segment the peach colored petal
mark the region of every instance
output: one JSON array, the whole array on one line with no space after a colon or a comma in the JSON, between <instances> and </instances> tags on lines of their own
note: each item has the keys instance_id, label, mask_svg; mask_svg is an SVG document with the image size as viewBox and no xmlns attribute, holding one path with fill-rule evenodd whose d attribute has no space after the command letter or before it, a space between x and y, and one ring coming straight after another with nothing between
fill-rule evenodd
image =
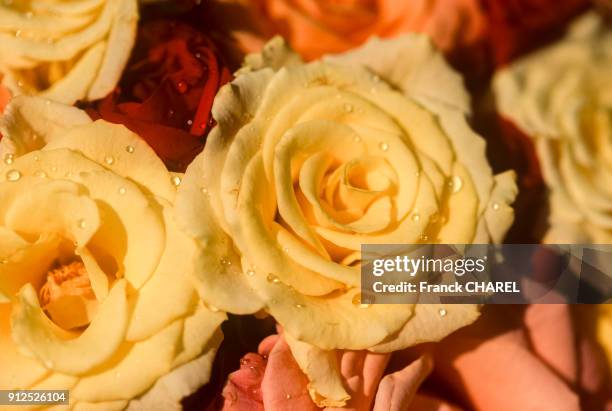
<instances>
[{"instance_id":1,"label":"peach colored petal","mask_svg":"<svg viewBox=\"0 0 612 411\"><path fill-rule=\"evenodd\" d=\"M345 388L352 397L344 408L325 408L329 411L343 410L358 411L366 411L370 409L378 388L380 382L390 357L390 354L377 354L364 351L345 351L340 354L341 373L345 381Z\"/></svg>"},{"instance_id":2,"label":"peach colored petal","mask_svg":"<svg viewBox=\"0 0 612 411\"><path fill-rule=\"evenodd\" d=\"M263 411L264 409L260 387L266 367L266 361L261 355L250 353L241 359L241 366L239 370L234 372L228 377L228 381L222 392L224 398L223 411Z\"/></svg>"},{"instance_id":3,"label":"peach colored petal","mask_svg":"<svg viewBox=\"0 0 612 411\"><path fill-rule=\"evenodd\" d=\"M560 304L530 305L526 310L524 320L530 342L535 354L567 381L571 383L576 383L578 365L576 361L575 330L572 323L572 319L569 306Z\"/></svg>"},{"instance_id":4,"label":"peach colored petal","mask_svg":"<svg viewBox=\"0 0 612 411\"><path fill-rule=\"evenodd\" d=\"M266 411L302 410L306 411L311 410L318 410L310 398L307 388L308 381L295 361L287 344L284 339L280 338L269 353L267 367L262 381L261 388L264 406Z\"/></svg>"},{"instance_id":5,"label":"peach colored petal","mask_svg":"<svg viewBox=\"0 0 612 411\"><path fill-rule=\"evenodd\" d=\"M384 377L379 386L374 407L374 411L398 411L407 409L422 382L426 379L433 367L433 362L431 356L424 355L400 371L391 374Z\"/></svg>"},{"instance_id":6,"label":"peach colored petal","mask_svg":"<svg viewBox=\"0 0 612 411\"><path fill-rule=\"evenodd\" d=\"M461 409L437 398L417 393L414 398L407 411L462 411Z\"/></svg>"},{"instance_id":7,"label":"peach colored petal","mask_svg":"<svg viewBox=\"0 0 612 411\"><path fill-rule=\"evenodd\" d=\"M580 411L579 398L564 382L561 378L530 351L529 346L523 333L517 330L504 333L484 340L460 333L446 340L446 344L436 347L436 372L461 396L470 401L475 410L513 411L518 410L530 411L545 410L568 411Z\"/></svg>"}]
</instances>

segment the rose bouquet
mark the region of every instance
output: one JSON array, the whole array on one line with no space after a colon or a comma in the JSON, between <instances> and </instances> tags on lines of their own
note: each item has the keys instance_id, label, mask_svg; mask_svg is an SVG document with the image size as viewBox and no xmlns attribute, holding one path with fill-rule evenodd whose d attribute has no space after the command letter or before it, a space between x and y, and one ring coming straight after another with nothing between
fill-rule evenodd
<instances>
[{"instance_id":1,"label":"rose bouquet","mask_svg":"<svg viewBox=\"0 0 612 411\"><path fill-rule=\"evenodd\" d=\"M387 305L362 289L367 247L394 244L428 247L439 245L499 245L520 237L543 243L584 243L603 250L612 238L611 168L612 162L612 34L607 3L582 0L545 1L442 0L186 0L7 0L0 3L0 406L12 409L269 411L284 410L447 410L607 410L612 408L612 317L608 305L531 304L522 306L422 300ZM61 389L70 397L64 402L9 403L2 393L43 393ZM582 262L601 274L597 302L609 299L609 259L586 259ZM558 261L541 256L529 263L537 278L546 278Z\"/></svg>"}]
</instances>

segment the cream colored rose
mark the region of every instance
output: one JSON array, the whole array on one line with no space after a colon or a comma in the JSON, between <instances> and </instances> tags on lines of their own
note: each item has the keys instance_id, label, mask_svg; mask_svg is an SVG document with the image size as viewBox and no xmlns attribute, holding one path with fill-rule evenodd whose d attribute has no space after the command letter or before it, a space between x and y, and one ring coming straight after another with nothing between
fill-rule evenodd
<instances>
[{"instance_id":1,"label":"cream colored rose","mask_svg":"<svg viewBox=\"0 0 612 411\"><path fill-rule=\"evenodd\" d=\"M83 111L36 97L19 96L11 101L0 123L3 138L0 148L0 326L0 389L70 389L71 410L180 409L177 401L207 381L215 353L222 337L219 327L225 314L207 308L199 301L190 273L195 255L195 243L178 229L172 210L179 176L172 176L143 140L123 127L100 121L92 122Z\"/></svg>"},{"instance_id":2,"label":"cream colored rose","mask_svg":"<svg viewBox=\"0 0 612 411\"><path fill-rule=\"evenodd\" d=\"M3 83L15 94L39 95L71 105L78 100L94 100L104 97L113 90L128 59L135 40L138 15L138 0L42 0L20 1L16 0L0 4L0 73L4 74Z\"/></svg>"},{"instance_id":3,"label":"cream colored rose","mask_svg":"<svg viewBox=\"0 0 612 411\"><path fill-rule=\"evenodd\" d=\"M265 310L283 326L298 362L313 381L313 395L319 404L341 404L347 398L338 385L316 386L332 369L329 349L365 349L388 352L425 341L437 340L478 317L477 306L402 305L369 305L359 301L361 243L463 243L499 241L514 217L509 205L516 193L512 173L494 177L485 157L485 142L468 127L465 117L469 102L459 76L448 67L426 38L414 35L391 41L375 40L356 52L306 64L278 38L269 43L260 55L251 55L235 80L219 92L212 112L218 124L209 137L204 152L190 165L176 200L181 222L200 244L197 277L201 298L215 306L240 315Z\"/></svg>"},{"instance_id":4,"label":"cream colored rose","mask_svg":"<svg viewBox=\"0 0 612 411\"><path fill-rule=\"evenodd\" d=\"M552 243L612 243L612 31L603 24L600 17L593 13L585 16L576 21L565 39L514 64L496 75L494 85L498 108L502 115L512 121L534 140L544 177L549 189L551 212L549 220L551 226L545 240Z\"/></svg>"}]
</instances>

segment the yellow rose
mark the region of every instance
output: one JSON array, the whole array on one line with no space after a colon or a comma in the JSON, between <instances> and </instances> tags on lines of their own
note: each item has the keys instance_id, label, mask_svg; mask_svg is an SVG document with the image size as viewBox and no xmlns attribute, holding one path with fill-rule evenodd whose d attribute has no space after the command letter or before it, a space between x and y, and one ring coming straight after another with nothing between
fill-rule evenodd
<instances>
[{"instance_id":1,"label":"yellow rose","mask_svg":"<svg viewBox=\"0 0 612 411\"><path fill-rule=\"evenodd\" d=\"M0 4L0 73L4 74L3 83L15 94L39 95L71 105L78 100L95 100L103 97L113 90L128 59L135 40L138 15L138 0L62 0L54 1L42 0L16 1Z\"/></svg>"},{"instance_id":2,"label":"yellow rose","mask_svg":"<svg viewBox=\"0 0 612 411\"><path fill-rule=\"evenodd\" d=\"M143 140L122 126L99 121L92 122L83 111L37 97L20 96L11 101L0 123L2 135L0 173L0 351L0 389L70 389L71 410L151 409L162 404L164 410L180 409L177 401L207 381L215 353L222 337L219 327L226 315L207 308L199 300L189 272L195 256L195 243L178 229L173 213L173 206L179 175L172 176Z\"/></svg>"},{"instance_id":3,"label":"yellow rose","mask_svg":"<svg viewBox=\"0 0 612 411\"><path fill-rule=\"evenodd\" d=\"M593 13L584 16L574 23L566 38L558 43L517 62L496 75L494 84L498 108L502 115L512 121L534 140L544 177L550 192L551 214L549 218L550 229L545 239L549 243L612 243L612 31Z\"/></svg>"},{"instance_id":4,"label":"yellow rose","mask_svg":"<svg viewBox=\"0 0 612 411\"><path fill-rule=\"evenodd\" d=\"M281 324L298 362L311 380L311 393L319 405L342 405L347 398L335 371L333 349L365 349L388 352L426 341L437 340L478 318L478 307L471 305L367 305L359 301L361 243L484 243L501 240L514 215L509 205L516 193L512 172L494 177L485 157L485 142L469 128L465 118L469 100L459 75L452 71L425 37L410 35L391 41L374 40L362 49L305 65L279 37L270 42L259 55L250 55L234 81L220 90L212 112L218 124L209 137L204 151L189 167L176 201L181 224L200 244L196 273L200 295L206 302L229 312L244 314L265 310Z\"/></svg>"}]
</instances>

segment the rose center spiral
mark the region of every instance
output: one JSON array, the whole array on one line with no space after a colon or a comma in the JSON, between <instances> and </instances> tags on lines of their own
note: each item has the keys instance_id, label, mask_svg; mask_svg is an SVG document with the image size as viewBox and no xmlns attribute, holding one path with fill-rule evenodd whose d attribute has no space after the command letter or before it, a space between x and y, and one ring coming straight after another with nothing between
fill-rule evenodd
<instances>
[{"instance_id":1,"label":"rose center spiral","mask_svg":"<svg viewBox=\"0 0 612 411\"><path fill-rule=\"evenodd\" d=\"M53 322L64 329L70 330L86 326L90 323L97 305L97 301L94 293L84 264L78 260L67 264L59 265L47 272L46 281L39 291L40 303L46 313Z\"/></svg>"}]
</instances>

